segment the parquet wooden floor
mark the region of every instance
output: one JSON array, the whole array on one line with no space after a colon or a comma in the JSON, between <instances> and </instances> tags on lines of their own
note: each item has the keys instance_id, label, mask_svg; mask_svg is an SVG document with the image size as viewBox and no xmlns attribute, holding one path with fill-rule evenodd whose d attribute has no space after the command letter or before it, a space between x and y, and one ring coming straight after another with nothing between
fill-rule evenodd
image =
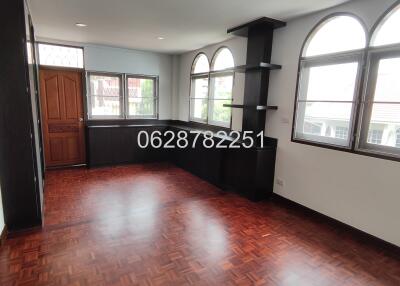
<instances>
[{"instance_id":1,"label":"parquet wooden floor","mask_svg":"<svg viewBox=\"0 0 400 286\"><path fill-rule=\"evenodd\" d=\"M51 171L47 173L45 200L45 221L43 229L10 237L0 251L0 285L52 285L56 286L105 285L295 285L318 286L341 285L400 285L400 258L392 253L356 239L343 230L335 228L316 218L278 202L253 203L234 194L228 194L184 171L168 164L151 164L103 168L90 170L82 169Z\"/></svg>"}]
</instances>

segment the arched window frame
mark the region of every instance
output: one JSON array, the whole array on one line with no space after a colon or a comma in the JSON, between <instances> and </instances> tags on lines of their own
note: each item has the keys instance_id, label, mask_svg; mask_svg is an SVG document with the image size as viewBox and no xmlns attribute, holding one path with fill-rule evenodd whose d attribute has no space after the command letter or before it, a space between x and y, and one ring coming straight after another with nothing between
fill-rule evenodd
<instances>
[{"instance_id":1,"label":"arched window frame","mask_svg":"<svg viewBox=\"0 0 400 286\"><path fill-rule=\"evenodd\" d=\"M354 146L354 138L352 135L355 129L357 116L356 116L359 97L361 88L364 60L368 41L369 41L366 27L362 20L356 15L349 13L334 13L324 18L316 24L306 38L301 49L299 61L299 65L295 105L292 134L292 141L297 142L320 146L325 146L336 149L351 150ZM358 65L355 80L355 86L352 100L343 101L337 100L307 100L307 97L301 98L301 95L306 95L309 73L310 68L334 65L345 64L347 63L357 63ZM365 36L365 47L360 49L344 51L333 53L311 56L304 56L306 50L310 44L313 38L321 28L335 18L342 16L353 17L362 26ZM351 111L348 128L349 134L348 139L327 137L321 128L321 135L314 134L310 134L306 132L299 132L299 130L304 130L306 106L310 103L314 103L351 104Z\"/></svg>"},{"instance_id":2,"label":"arched window frame","mask_svg":"<svg viewBox=\"0 0 400 286\"><path fill-rule=\"evenodd\" d=\"M230 67L226 69L220 70L213 70L214 64L217 57L219 53L222 49L228 49L231 54L233 59L233 54L229 48L225 46L222 46L217 49L212 58L209 71L202 73L194 73L195 65L199 57L204 55L208 59L207 55L205 53L201 52L196 55L194 59L191 67L190 82L190 90L189 117L190 121L202 123L224 127L229 128L231 127L232 116L231 109L227 107L227 109L230 112L229 121L221 121L213 119L213 113L214 107L216 102L221 100L214 98L215 90L215 81L220 77L232 76L232 86L231 93L233 93L234 73L234 67ZM197 98L195 89L196 80L202 80L200 79L207 80L207 97ZM194 111L196 102L201 100L205 101L201 104L206 105L207 112L206 116L202 116L201 118L195 116ZM231 98L223 100L223 103L232 104L232 96Z\"/></svg>"},{"instance_id":3,"label":"arched window frame","mask_svg":"<svg viewBox=\"0 0 400 286\"><path fill-rule=\"evenodd\" d=\"M208 58L205 53L201 52L196 55L192 63L191 69L190 80L191 84L190 85L190 100L189 107L190 121L193 121L203 123L207 123L208 119L208 107L209 87L210 67L210 63ZM208 71L203 73L194 73L195 67L198 61L201 56L205 56L208 62L209 66ZM197 81L207 81L207 91L205 97L201 97L197 95L195 89ZM200 101L205 101L200 104L206 104L207 114L204 116L196 117L194 111L196 103Z\"/></svg>"},{"instance_id":4,"label":"arched window frame","mask_svg":"<svg viewBox=\"0 0 400 286\"><path fill-rule=\"evenodd\" d=\"M353 116L354 122L349 133L351 137L352 143L345 147L341 146L333 145L318 141L307 140L296 138L295 130L296 126L296 116L298 112L297 105L299 90L301 83L301 72L302 62L309 60L303 57L305 47L316 29L329 18L341 15L347 15L355 17L366 30L364 22L358 17L349 13L336 13L328 16L321 20L312 30L307 37L302 47L299 59L299 65L295 104L292 133L292 141L294 142L343 151L369 156L391 160L400 161L400 148L398 141L400 129L399 122L391 122L390 129L383 131L379 130L382 134L382 143L371 143L372 132L379 129L369 128L371 117L374 101L374 95L377 79L378 64L380 59L388 59L393 58L400 59L400 43L392 43L387 45L373 46L373 41L380 28L396 8L400 8L400 1L397 1L378 19L373 27L367 35L367 46L358 52L363 53L361 63L362 71L360 74L360 79L357 85L357 89L355 105L355 113ZM350 53L345 51L344 53L332 54L332 56L340 56ZM326 56L322 56L310 57L311 60ZM395 104L400 106L400 100L396 100ZM383 102L383 104L391 104L394 102ZM393 130L396 136L392 136ZM352 53L358 51L349 51Z\"/></svg>"},{"instance_id":5,"label":"arched window frame","mask_svg":"<svg viewBox=\"0 0 400 286\"><path fill-rule=\"evenodd\" d=\"M372 115L375 103L382 106L392 106L396 105L400 107L400 102L382 101L378 101L374 99L377 83L379 71L379 65L382 60L389 60L393 58L398 59L400 58L400 42L386 45L374 46L373 43L382 26L395 10L400 8L400 2L396 2L377 20L370 33L369 45L367 51L364 88L360 105L359 120L357 136L356 149L361 152L374 155L378 157L389 158L400 158L400 149L397 145L397 142L387 136L390 132L388 131L382 130L383 136L381 144L374 144L370 139L370 134L374 131L372 123ZM393 122L391 128L396 128L393 127L399 123ZM396 133L399 129L395 129ZM396 134L396 141L397 139L397 132Z\"/></svg>"},{"instance_id":6,"label":"arched window frame","mask_svg":"<svg viewBox=\"0 0 400 286\"><path fill-rule=\"evenodd\" d=\"M377 35L386 22L392 15L392 14L396 12L396 10L400 10L400 1L396 1L393 5L388 8L378 19L375 23L372 29L370 34L371 34L369 45L369 47L376 48L378 49L384 47L395 47L400 45L400 43L389 44L383 45L374 45L375 40Z\"/></svg>"},{"instance_id":7,"label":"arched window frame","mask_svg":"<svg viewBox=\"0 0 400 286\"><path fill-rule=\"evenodd\" d=\"M233 99L233 92L234 80L235 74L233 69L234 67L234 59L233 54L229 48L225 46L222 46L217 49L214 54L212 58L211 65L210 80L209 105L208 116L209 120L209 124L215 125L228 128L231 127L232 115L231 108L226 108L229 113L229 120L225 121L217 120L213 117L214 108L217 102L224 104L231 104ZM216 84L217 80L223 78L232 77L232 85L230 89L231 97L224 99L219 99L215 98ZM233 66L225 69L217 70L215 68L215 63L217 59L220 54L224 49L228 50L232 57L233 61Z\"/></svg>"}]
</instances>

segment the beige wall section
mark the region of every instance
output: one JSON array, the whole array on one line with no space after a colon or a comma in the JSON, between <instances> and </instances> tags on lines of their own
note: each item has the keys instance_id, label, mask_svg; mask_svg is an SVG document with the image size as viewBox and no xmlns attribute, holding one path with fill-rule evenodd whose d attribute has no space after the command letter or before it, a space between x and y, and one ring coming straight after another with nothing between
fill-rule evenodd
<instances>
[{"instance_id":1,"label":"beige wall section","mask_svg":"<svg viewBox=\"0 0 400 286\"><path fill-rule=\"evenodd\" d=\"M180 55L179 74L179 86L178 90L179 98L178 104L179 114L179 120L188 121L189 119L189 99L190 77L191 66L196 55L201 52L205 53L211 62L213 55L219 48L224 46L229 48L233 55L235 61L235 65L244 65L246 62L247 40L246 38L236 37L221 43L209 46L187 53ZM244 85L244 74L236 74L235 77L233 92L233 101L235 104L239 104L243 103ZM242 122L242 111L239 109L233 109L232 114L232 129L237 130L241 130Z\"/></svg>"},{"instance_id":2,"label":"beige wall section","mask_svg":"<svg viewBox=\"0 0 400 286\"><path fill-rule=\"evenodd\" d=\"M289 21L288 26L275 31L272 62L283 66L283 70L271 72L269 96L269 105L279 105L279 111L269 111L265 134L279 139L276 170L276 177L284 181L283 188L275 184L275 192L287 198L399 246L400 246L400 188L398 182L400 171L400 163L299 144L291 142L291 133L299 56L301 47L311 29L324 17L335 12L351 12L362 18L369 31L377 20L395 1L391 0L356 0L334 8ZM189 75L192 62L196 54L201 51L206 53L210 58L217 47L225 45L231 48L237 65L246 63L246 38L234 38L226 42L181 55L179 69L178 107L180 120L189 120ZM243 101L243 78L236 78L234 97L236 103ZM233 129L241 129L242 113L234 109L233 118Z\"/></svg>"}]
</instances>

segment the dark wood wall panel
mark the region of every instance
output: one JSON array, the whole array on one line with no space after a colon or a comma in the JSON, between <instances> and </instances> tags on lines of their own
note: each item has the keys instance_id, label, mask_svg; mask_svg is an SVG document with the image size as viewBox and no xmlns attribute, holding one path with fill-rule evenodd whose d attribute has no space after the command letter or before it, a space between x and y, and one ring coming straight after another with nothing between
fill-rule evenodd
<instances>
[{"instance_id":1,"label":"dark wood wall panel","mask_svg":"<svg viewBox=\"0 0 400 286\"><path fill-rule=\"evenodd\" d=\"M23 0L4 1L0 14L0 41L1 45L0 62L0 110L0 179L5 223L10 231L41 225L42 174L40 168L40 150L36 145L40 136L37 125L39 108L36 104L36 91L37 79L34 73L34 58L28 59L27 49L32 47L32 30L30 26L25 4Z\"/></svg>"},{"instance_id":2,"label":"dark wood wall panel","mask_svg":"<svg viewBox=\"0 0 400 286\"><path fill-rule=\"evenodd\" d=\"M150 134L156 130L162 132L167 128L162 126L134 127L114 127L95 127L87 129L88 149L88 164L90 167L128 163L142 163L160 161L165 161L167 155L165 151L161 149L148 148L144 149L140 148L137 141L138 135L141 130L145 130Z\"/></svg>"}]
</instances>

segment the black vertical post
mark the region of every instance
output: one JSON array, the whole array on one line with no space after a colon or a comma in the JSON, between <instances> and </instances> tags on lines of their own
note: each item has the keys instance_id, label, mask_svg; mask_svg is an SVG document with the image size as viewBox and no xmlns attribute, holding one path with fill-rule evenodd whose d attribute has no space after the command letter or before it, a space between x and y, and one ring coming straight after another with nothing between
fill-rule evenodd
<instances>
[{"instance_id":1,"label":"black vertical post","mask_svg":"<svg viewBox=\"0 0 400 286\"><path fill-rule=\"evenodd\" d=\"M29 24L28 11L24 0L3 1L0 19L0 41L1 45L0 62L0 106L0 180L5 221L9 231L13 231L42 225L42 211L41 200L42 190L39 183L42 175L38 173L37 161L40 155L35 151L35 137L41 136L34 131L34 117L31 97L36 96L35 91L30 84L31 80L36 80L35 75L30 72L28 58L28 46L34 43L29 42L31 30Z\"/></svg>"},{"instance_id":2,"label":"black vertical post","mask_svg":"<svg viewBox=\"0 0 400 286\"><path fill-rule=\"evenodd\" d=\"M267 106L270 69L265 68L251 69L246 71L245 79L244 100L243 119L242 131L252 131L254 135L264 130L266 122L266 110L257 110L256 106ZM260 66L261 63L270 63L271 57L273 38L273 33L274 29L285 26L284 22L264 17L243 25L228 30L228 33L232 33L239 36L244 36L248 38L247 47L247 53L246 66Z\"/></svg>"}]
</instances>

